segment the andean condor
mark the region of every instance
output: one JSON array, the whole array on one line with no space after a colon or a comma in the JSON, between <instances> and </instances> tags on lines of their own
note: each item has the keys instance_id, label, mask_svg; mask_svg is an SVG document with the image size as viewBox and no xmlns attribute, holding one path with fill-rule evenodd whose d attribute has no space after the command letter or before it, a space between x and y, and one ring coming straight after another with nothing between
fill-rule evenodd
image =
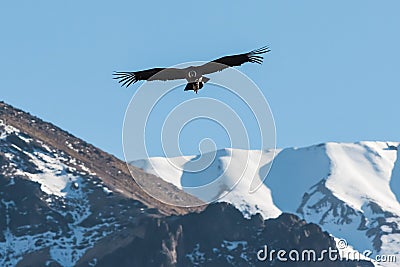
<instances>
[{"instance_id":1,"label":"andean condor","mask_svg":"<svg viewBox=\"0 0 400 267\"><path fill-rule=\"evenodd\" d=\"M222 57L199 66L190 66L182 69L174 68L154 68L141 71L131 72L117 72L113 73L118 82L127 87L141 80L145 80L149 81L158 80L165 81L169 80L186 79L188 83L184 89L185 91L192 90L197 94L198 90L202 88L205 82L211 80L203 75L212 73L223 70L230 67L239 66L247 62L262 64L263 59L260 55L271 51L268 47L262 47L262 48L254 50L250 52L241 54Z\"/></svg>"}]
</instances>

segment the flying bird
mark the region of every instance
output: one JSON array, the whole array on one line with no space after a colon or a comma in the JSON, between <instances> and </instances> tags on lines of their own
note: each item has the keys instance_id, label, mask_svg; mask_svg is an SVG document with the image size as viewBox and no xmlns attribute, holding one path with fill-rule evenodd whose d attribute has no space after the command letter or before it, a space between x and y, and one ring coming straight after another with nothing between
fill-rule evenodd
<instances>
[{"instance_id":1,"label":"flying bird","mask_svg":"<svg viewBox=\"0 0 400 267\"><path fill-rule=\"evenodd\" d=\"M172 80L185 79L188 81L184 91L188 91L192 90L197 94L199 89L203 88L204 84L211 79L203 75L214 73L225 69L231 67L239 66L247 62L262 64L263 60L262 54L270 52L270 49L266 46L246 53L222 57L199 66L190 66L182 69L176 68L155 68L133 72L117 72L113 73L115 79L117 79L121 86L128 86L142 80L152 81L157 80L163 81Z\"/></svg>"}]
</instances>

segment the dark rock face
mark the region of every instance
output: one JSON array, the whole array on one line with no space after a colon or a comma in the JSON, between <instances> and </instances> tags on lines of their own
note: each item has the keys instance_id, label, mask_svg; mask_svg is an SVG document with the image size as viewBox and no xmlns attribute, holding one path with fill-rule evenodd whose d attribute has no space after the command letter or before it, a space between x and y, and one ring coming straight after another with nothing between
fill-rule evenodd
<instances>
[{"instance_id":1,"label":"dark rock face","mask_svg":"<svg viewBox=\"0 0 400 267\"><path fill-rule=\"evenodd\" d=\"M301 252L307 249L314 249L318 254L324 249L335 249L335 241L315 224L308 224L294 215L284 213L278 218L264 221L259 214L246 220L241 213L231 205L222 203L212 204L205 208L189 209L163 205L146 195L131 178L125 163L52 125L3 103L0 103L0 266L177 266L372 266L351 262L330 261L316 262L280 262L275 254L265 261L257 260L257 253L267 245L269 249L295 249ZM169 184L163 184L163 190L169 190L178 198L202 203ZM156 182L160 182L159 178L134 169L134 172Z\"/></svg>"},{"instance_id":2,"label":"dark rock face","mask_svg":"<svg viewBox=\"0 0 400 267\"><path fill-rule=\"evenodd\" d=\"M138 238L125 247L99 260L96 266L110 266L118 257L120 266L260 266L374 266L368 262L360 262L340 261L334 239L327 233L322 231L320 227L314 224L309 224L295 215L285 213L277 218L264 221L258 214L246 220L239 211L229 204L223 203L216 203L208 206L203 212L152 220L146 223L147 232L143 239ZM261 250L267 245L269 251L274 250L284 250L288 252L295 250L299 252L299 261L278 261L276 252L271 258L264 260L257 259L257 253ZM324 260L318 260L323 250L328 250L332 251L331 261L327 253ZM312 255L308 258L307 250L313 250L317 254L314 262ZM304 261L301 261L301 254L305 252Z\"/></svg>"}]
</instances>

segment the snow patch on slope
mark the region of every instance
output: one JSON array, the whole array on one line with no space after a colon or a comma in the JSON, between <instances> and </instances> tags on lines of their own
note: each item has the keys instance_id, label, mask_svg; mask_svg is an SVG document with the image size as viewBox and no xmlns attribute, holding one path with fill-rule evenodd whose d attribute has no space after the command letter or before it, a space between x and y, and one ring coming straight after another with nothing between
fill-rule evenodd
<instances>
[{"instance_id":1,"label":"snow patch on slope","mask_svg":"<svg viewBox=\"0 0 400 267\"><path fill-rule=\"evenodd\" d=\"M34 234L16 235L11 230L11 226L15 223L11 218L10 214L19 213L18 208L13 201L2 200L0 204L0 211L4 206L4 214L6 215L4 237L0 244L0 266L17 266L24 256L30 253L48 249L51 259L48 263L56 262L62 266L75 266L88 249L92 248L97 241L111 234L116 226L112 218L92 226L81 224L92 214L88 194L93 190L82 190L88 185L89 177L84 179L81 175L95 175L91 170L75 159L65 155L63 151L52 150L38 140L34 141L14 127L5 124L0 119L0 150L10 161L8 174L10 181L7 185L11 191L15 185L14 177L23 177L40 184L41 197L56 216L60 215L68 220L68 224L61 231L47 231ZM98 185L106 196L113 192L101 182ZM54 222L58 219L48 214L46 219ZM21 227L29 229L37 226L29 224Z\"/></svg>"},{"instance_id":2,"label":"snow patch on slope","mask_svg":"<svg viewBox=\"0 0 400 267\"><path fill-rule=\"evenodd\" d=\"M81 182L82 178L74 175L68 172L68 167L56 159L50 157L43 153L39 152L35 152L32 154L28 154L33 162L42 173L26 173L30 180L37 182L41 185L41 189L43 192L61 197L69 196L70 197L76 194L76 190L72 187L78 187Z\"/></svg>"}]
</instances>

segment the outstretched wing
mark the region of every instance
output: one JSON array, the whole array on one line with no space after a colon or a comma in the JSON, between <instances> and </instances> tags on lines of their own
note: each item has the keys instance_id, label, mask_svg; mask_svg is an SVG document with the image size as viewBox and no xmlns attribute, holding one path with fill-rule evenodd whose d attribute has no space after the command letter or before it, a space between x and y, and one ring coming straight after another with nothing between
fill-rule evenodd
<instances>
[{"instance_id":1,"label":"outstretched wing","mask_svg":"<svg viewBox=\"0 0 400 267\"><path fill-rule=\"evenodd\" d=\"M180 69L174 68L154 68L146 70L134 72L117 72L113 73L115 79L117 79L119 83L122 83L121 86L125 86L127 87L141 80L145 80L149 81L158 80L164 81L168 80L185 79L185 72Z\"/></svg>"},{"instance_id":2,"label":"outstretched wing","mask_svg":"<svg viewBox=\"0 0 400 267\"><path fill-rule=\"evenodd\" d=\"M208 74L223 70L229 67L239 66L247 62L256 63L261 64L263 61L263 57L259 55L265 53L270 52L270 49L266 46L259 49L257 49L247 53L229 56L225 56L212 61L200 66L203 74Z\"/></svg>"}]
</instances>

